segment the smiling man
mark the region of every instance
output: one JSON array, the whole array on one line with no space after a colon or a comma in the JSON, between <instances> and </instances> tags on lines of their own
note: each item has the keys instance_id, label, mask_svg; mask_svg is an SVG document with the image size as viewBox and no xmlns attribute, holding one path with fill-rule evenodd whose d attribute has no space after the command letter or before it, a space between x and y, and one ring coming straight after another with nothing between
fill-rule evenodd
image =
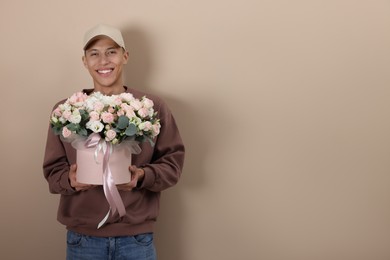
<instances>
[{"instance_id":1,"label":"smiling man","mask_svg":"<svg viewBox=\"0 0 390 260\"><path fill-rule=\"evenodd\" d=\"M97 227L106 214L110 207L106 199L104 190L102 186L84 184L77 181L77 174L76 151L71 144L56 135L49 125L43 167L44 176L48 182L50 192L61 195L58 212L58 221L67 227L67 260L109 259L156 260L156 252L153 241L154 225L158 217L160 192L176 184L180 177L184 161L185 149L173 116L166 104L158 97L123 85L123 66L127 64L129 57L121 32L117 29L106 25L99 25L86 32L84 39L84 54L82 60L93 81L93 88L82 90L87 94L98 91L106 95L115 95L126 92L132 94L135 98L140 99L145 96L152 100L161 125L160 133L154 140L154 147L147 142L139 144L142 152L132 156L132 163L129 167L130 182L116 186L124 205L125 215L121 217L117 214L109 215L103 226ZM54 105L64 103L65 99Z\"/></svg>"},{"instance_id":2,"label":"smiling man","mask_svg":"<svg viewBox=\"0 0 390 260\"><path fill-rule=\"evenodd\" d=\"M84 39L84 55L82 58L84 65L88 70L93 80L95 91L99 91L107 95L118 94L123 92L123 85L122 72L123 65L127 64L129 55L124 43L123 39L119 30L105 25L99 25L86 32Z\"/></svg>"}]
</instances>

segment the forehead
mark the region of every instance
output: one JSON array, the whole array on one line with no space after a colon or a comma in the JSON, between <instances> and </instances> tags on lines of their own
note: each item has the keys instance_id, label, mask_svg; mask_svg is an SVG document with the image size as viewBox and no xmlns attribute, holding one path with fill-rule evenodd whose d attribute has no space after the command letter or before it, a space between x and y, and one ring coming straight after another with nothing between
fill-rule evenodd
<instances>
[{"instance_id":1,"label":"forehead","mask_svg":"<svg viewBox=\"0 0 390 260\"><path fill-rule=\"evenodd\" d=\"M87 49L86 47L85 51L96 49L94 50L104 50L110 48L118 48L119 46L117 43L110 38L106 36L95 36L87 45Z\"/></svg>"}]
</instances>

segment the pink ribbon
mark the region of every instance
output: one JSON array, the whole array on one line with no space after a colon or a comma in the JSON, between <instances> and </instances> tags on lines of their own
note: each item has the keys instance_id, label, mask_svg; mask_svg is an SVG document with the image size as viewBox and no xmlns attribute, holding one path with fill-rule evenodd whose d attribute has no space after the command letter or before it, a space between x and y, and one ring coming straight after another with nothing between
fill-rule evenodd
<instances>
[{"instance_id":1,"label":"pink ribbon","mask_svg":"<svg viewBox=\"0 0 390 260\"><path fill-rule=\"evenodd\" d=\"M103 188L105 196L110 206L110 208L108 212L101 222L98 225L98 229L105 224L111 211L111 217L118 211L120 217L124 216L126 213L124 205L115 183L113 177L111 170L109 166L109 162L110 156L113 150L113 145L101 138L99 134L96 133L89 136L85 144L88 148L96 147L95 152L95 160L97 161L98 152L99 153L101 149L103 152Z\"/></svg>"}]
</instances>

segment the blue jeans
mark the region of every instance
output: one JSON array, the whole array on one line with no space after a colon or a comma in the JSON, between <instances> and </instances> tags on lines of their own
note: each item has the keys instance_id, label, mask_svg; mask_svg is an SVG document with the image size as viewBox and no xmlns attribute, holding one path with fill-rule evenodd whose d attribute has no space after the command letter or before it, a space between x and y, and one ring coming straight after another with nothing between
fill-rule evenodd
<instances>
[{"instance_id":1,"label":"blue jeans","mask_svg":"<svg viewBox=\"0 0 390 260\"><path fill-rule=\"evenodd\" d=\"M114 237L96 237L79 234L72 231L67 231L67 254L66 259L69 260L156 260L156 251L153 242L153 233L142 234L134 236Z\"/></svg>"}]
</instances>

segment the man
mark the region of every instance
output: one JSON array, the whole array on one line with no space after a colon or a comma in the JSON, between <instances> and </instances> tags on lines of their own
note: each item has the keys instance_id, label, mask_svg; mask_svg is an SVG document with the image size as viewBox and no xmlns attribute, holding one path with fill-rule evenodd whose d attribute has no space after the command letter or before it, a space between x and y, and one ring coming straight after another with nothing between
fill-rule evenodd
<instances>
[{"instance_id":1,"label":"man","mask_svg":"<svg viewBox=\"0 0 390 260\"><path fill-rule=\"evenodd\" d=\"M92 77L94 89L83 89L86 94L98 91L106 95L114 95L126 92L132 93L136 99L145 96L154 101L154 108L160 121L161 129L152 146L147 142L139 144L142 150L140 154L132 154L132 163L129 167L131 181L117 186L126 211L125 215L121 218L118 214L110 215L103 227L97 228L98 224L106 214L109 208L102 186L84 184L77 181L76 150L67 142L63 142L49 126L43 166L44 177L48 181L50 192L61 195L58 212L58 221L67 227L67 259L77 260L88 259L116 259L153 260L157 258L153 241L153 228L158 215L160 192L176 184L180 177L184 161L185 150L175 121L169 109L163 101L155 96L124 86L122 74L123 68L129 58L121 33L118 29L105 25L99 25L86 32L84 40L84 54L82 61Z\"/></svg>"}]
</instances>

